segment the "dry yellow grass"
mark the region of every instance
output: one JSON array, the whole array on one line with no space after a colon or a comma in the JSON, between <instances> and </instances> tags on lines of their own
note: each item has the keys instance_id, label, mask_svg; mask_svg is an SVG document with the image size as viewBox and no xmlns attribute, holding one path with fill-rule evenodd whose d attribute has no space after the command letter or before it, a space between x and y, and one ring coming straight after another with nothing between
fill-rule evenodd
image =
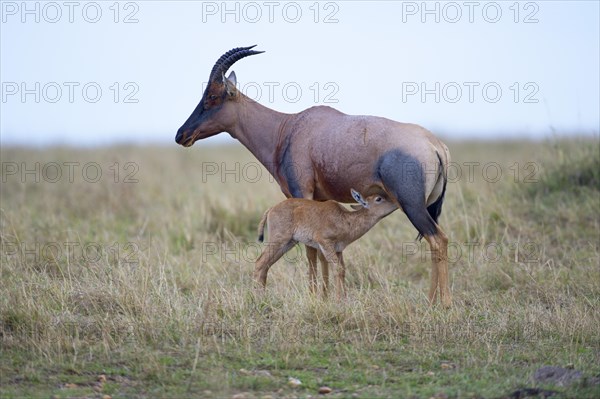
<instances>
[{"instance_id":1,"label":"dry yellow grass","mask_svg":"<svg viewBox=\"0 0 600 399\"><path fill-rule=\"evenodd\" d=\"M92 373L109 376L102 392L117 396L228 396L242 391L248 395L305 396L328 384L336 396L428 396L443 393L451 397L508 395L517 388L532 385L531 373L543 364L571 365L591 378L600 373L600 341L599 198L598 175L586 170L599 164L598 139L552 143L449 143L457 174L453 174L440 222L450 237L450 273L455 305L450 311L427 306L426 294L431 261L425 243L415 243L416 232L404 215L397 211L346 250L348 297L343 303L310 297L303 249L295 248L271 269L266 294L255 294L251 274L261 247L256 243L256 225L264 210L284 198L277 186L252 156L241 147L141 148L121 147L88 150L59 148L41 150L2 148L0 330L2 347L1 382L3 396L98 395L87 381ZM583 382L573 388L555 388L567 396L592 396L598 387ZM287 385L289 375L304 382L296 389ZM560 171L576 169L579 173L560 175ZM78 388L64 388L74 380ZM94 183L99 169L103 175Z\"/></svg>"}]
</instances>

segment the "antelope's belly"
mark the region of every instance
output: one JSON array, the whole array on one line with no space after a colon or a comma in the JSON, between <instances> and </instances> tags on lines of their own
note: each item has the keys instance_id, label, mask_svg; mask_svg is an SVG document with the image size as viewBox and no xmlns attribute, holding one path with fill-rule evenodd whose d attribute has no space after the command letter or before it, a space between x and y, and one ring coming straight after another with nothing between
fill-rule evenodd
<instances>
[{"instance_id":1,"label":"antelope's belly","mask_svg":"<svg viewBox=\"0 0 600 399\"><path fill-rule=\"evenodd\" d=\"M339 202L350 203L355 203L350 192L353 189L362 193L366 191L370 186L376 182L371 174L353 172L350 167L346 173L334 172L319 171L316 175L315 190L313 195L313 199L318 200L325 200L332 199Z\"/></svg>"}]
</instances>

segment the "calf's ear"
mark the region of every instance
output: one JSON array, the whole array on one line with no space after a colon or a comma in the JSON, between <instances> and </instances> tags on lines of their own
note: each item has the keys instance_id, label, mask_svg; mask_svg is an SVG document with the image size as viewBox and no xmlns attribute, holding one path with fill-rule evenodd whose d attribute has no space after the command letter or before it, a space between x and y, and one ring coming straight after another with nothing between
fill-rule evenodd
<instances>
[{"instance_id":1,"label":"calf's ear","mask_svg":"<svg viewBox=\"0 0 600 399\"><path fill-rule=\"evenodd\" d=\"M351 189L351 194L355 201L365 208L368 208L368 204L363 198L360 193L359 193L353 189Z\"/></svg>"}]
</instances>

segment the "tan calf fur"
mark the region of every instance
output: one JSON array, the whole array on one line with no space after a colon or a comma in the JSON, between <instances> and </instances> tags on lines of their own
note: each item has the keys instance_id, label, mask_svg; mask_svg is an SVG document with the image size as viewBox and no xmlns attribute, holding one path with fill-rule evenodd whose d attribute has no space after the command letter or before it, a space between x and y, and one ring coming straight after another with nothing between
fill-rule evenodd
<instances>
[{"instance_id":1,"label":"tan calf fur","mask_svg":"<svg viewBox=\"0 0 600 399\"><path fill-rule=\"evenodd\" d=\"M358 210L350 211L337 202L330 200L322 202L305 199L288 199L267 210L260 221L258 229L259 240L263 240L266 222L268 230L266 247L256 262L254 277L264 287L266 283L268 269L296 243L301 243L318 251L321 256L323 279L323 294L327 297L328 285L328 264L337 265L337 287L338 297L345 294L345 268L342 252L350 244L362 236L380 220L398 208L396 203L388 199L382 194L375 194L363 199L357 191L351 190L353 196L360 205ZM316 276L316 258L309 265L309 279L311 291L315 293L317 289Z\"/></svg>"}]
</instances>

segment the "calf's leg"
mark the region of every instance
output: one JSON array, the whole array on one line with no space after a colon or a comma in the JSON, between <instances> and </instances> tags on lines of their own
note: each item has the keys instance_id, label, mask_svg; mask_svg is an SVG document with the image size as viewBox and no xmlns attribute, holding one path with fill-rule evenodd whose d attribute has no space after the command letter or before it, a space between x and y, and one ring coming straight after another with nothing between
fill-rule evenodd
<instances>
[{"instance_id":1,"label":"calf's leg","mask_svg":"<svg viewBox=\"0 0 600 399\"><path fill-rule=\"evenodd\" d=\"M254 278L263 288L267 285L266 284L268 269L288 251L294 245L294 241L284 242L268 242L257 260L255 265Z\"/></svg>"},{"instance_id":2,"label":"calf's leg","mask_svg":"<svg viewBox=\"0 0 600 399\"><path fill-rule=\"evenodd\" d=\"M309 282L309 289L312 294L316 295L317 291L317 250L314 248L305 245L306 251L306 255L308 260L309 266L308 274Z\"/></svg>"},{"instance_id":3,"label":"calf's leg","mask_svg":"<svg viewBox=\"0 0 600 399\"><path fill-rule=\"evenodd\" d=\"M323 252L318 251L319 257L319 259L321 264L323 284L322 287L322 292L323 298L327 298L328 294L329 286L329 266L327 260L322 253Z\"/></svg>"}]
</instances>

